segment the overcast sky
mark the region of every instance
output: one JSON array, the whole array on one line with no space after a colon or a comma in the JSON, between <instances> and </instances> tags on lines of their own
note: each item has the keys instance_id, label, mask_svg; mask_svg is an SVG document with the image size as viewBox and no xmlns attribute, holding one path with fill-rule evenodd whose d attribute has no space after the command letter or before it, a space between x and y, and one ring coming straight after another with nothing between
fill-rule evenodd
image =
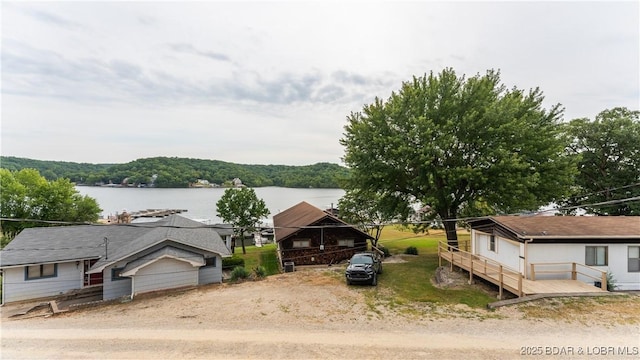
<instances>
[{"instance_id":1,"label":"overcast sky","mask_svg":"<svg viewBox=\"0 0 640 360\"><path fill-rule=\"evenodd\" d=\"M153 156L168 156L213 159L246 164L306 165L321 162L341 163L344 150L339 143L347 117L377 97L386 98L412 77L449 67L469 76L499 68L504 85L524 89L540 87L546 97L546 107L559 103L565 107L565 120L581 117L593 118L602 110L618 106L640 109L639 2L347 2L343 1L317 2L2 2L1 155L47 160L99 163L122 163Z\"/></svg>"}]
</instances>

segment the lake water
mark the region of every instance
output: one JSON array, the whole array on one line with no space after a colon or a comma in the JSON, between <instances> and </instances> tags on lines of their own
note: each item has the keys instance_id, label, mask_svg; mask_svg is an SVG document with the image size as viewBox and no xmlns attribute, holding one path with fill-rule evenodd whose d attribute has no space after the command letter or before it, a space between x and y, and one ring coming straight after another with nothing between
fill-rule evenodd
<instances>
[{"instance_id":1,"label":"lake water","mask_svg":"<svg viewBox=\"0 0 640 360\"><path fill-rule=\"evenodd\" d=\"M171 189L149 188L119 188L78 186L76 188L80 194L89 196L97 200L102 211L102 218L125 211L131 212L149 209L177 209L188 210L181 215L191 219L207 220L211 223L218 223L223 222L216 216L216 202L221 198L226 188L189 188ZM305 201L324 210L332 205L337 206L338 200L345 194L343 189L305 189L274 187L262 187L254 189L257 197L264 200L271 213L266 220L272 224L272 216L300 202Z\"/></svg>"}]
</instances>

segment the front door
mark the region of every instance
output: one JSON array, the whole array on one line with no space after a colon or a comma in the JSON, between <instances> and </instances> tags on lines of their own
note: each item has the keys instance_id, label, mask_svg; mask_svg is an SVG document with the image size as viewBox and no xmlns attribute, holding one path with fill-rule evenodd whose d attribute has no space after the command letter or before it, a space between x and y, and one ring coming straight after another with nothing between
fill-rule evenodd
<instances>
[{"instance_id":1,"label":"front door","mask_svg":"<svg viewBox=\"0 0 640 360\"><path fill-rule=\"evenodd\" d=\"M84 287L103 284L103 275L101 271L101 273L89 274L87 273L91 267L99 260L97 259L90 260L84 260Z\"/></svg>"}]
</instances>

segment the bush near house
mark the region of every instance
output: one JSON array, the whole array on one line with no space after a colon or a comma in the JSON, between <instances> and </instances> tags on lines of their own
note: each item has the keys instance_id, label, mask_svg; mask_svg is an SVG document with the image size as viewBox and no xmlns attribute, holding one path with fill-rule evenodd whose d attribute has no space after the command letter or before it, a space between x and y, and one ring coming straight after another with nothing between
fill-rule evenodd
<instances>
[{"instance_id":1,"label":"bush near house","mask_svg":"<svg viewBox=\"0 0 640 360\"><path fill-rule=\"evenodd\" d=\"M231 273L231 278L230 276L231 281L237 281L239 280L248 278L250 274L249 273L244 267L240 266L235 266Z\"/></svg>"},{"instance_id":2,"label":"bush near house","mask_svg":"<svg viewBox=\"0 0 640 360\"><path fill-rule=\"evenodd\" d=\"M418 251L416 247L415 246L411 246L407 248L406 249L404 253L406 254L413 255L418 255Z\"/></svg>"},{"instance_id":3,"label":"bush near house","mask_svg":"<svg viewBox=\"0 0 640 360\"><path fill-rule=\"evenodd\" d=\"M245 259L237 255L233 255L232 257L222 259L222 268L225 269L232 269L239 266L240 267L244 267L245 265Z\"/></svg>"}]
</instances>

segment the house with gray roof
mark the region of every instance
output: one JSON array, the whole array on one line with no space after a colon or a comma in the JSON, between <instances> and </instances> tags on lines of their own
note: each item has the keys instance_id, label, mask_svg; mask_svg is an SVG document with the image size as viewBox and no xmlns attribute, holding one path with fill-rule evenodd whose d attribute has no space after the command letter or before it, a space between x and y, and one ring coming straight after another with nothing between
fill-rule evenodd
<instances>
[{"instance_id":1,"label":"house with gray roof","mask_svg":"<svg viewBox=\"0 0 640 360\"><path fill-rule=\"evenodd\" d=\"M214 226L208 226L175 214L159 221L135 224L97 225L84 225L32 228L25 229L12 240L0 253L0 269L2 273L2 303L56 296L74 290L90 287L102 287L103 301L148 292L222 282L222 257L231 256L230 251ZM228 230L224 227L223 236Z\"/></svg>"}]
</instances>

